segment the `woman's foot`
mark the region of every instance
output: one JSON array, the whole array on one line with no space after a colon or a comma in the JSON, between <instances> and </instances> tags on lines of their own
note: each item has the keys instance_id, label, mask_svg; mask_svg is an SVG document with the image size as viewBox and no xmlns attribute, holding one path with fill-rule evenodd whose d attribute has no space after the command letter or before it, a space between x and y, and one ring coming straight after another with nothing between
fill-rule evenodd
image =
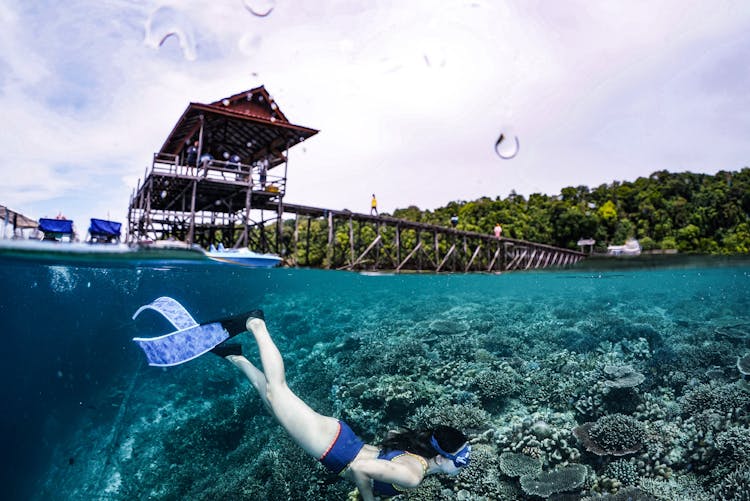
<instances>
[{"instance_id":1,"label":"woman's foot","mask_svg":"<svg viewBox=\"0 0 750 501\"><path fill-rule=\"evenodd\" d=\"M221 343L212 349L211 348L210 352L222 357L237 356L242 355L242 345L238 343L229 342L225 342Z\"/></svg>"},{"instance_id":2,"label":"woman's foot","mask_svg":"<svg viewBox=\"0 0 750 501\"><path fill-rule=\"evenodd\" d=\"M252 311L247 314L247 318L245 326L248 331L251 331L251 323L265 323L264 313L262 310L258 309Z\"/></svg>"}]
</instances>

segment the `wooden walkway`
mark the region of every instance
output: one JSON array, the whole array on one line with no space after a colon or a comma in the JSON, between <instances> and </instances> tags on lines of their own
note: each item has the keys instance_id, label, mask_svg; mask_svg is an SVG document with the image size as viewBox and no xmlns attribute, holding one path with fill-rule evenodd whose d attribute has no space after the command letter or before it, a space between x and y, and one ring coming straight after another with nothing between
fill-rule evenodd
<instances>
[{"instance_id":1,"label":"wooden walkway","mask_svg":"<svg viewBox=\"0 0 750 501\"><path fill-rule=\"evenodd\" d=\"M578 251L509 238L497 238L492 235L458 230L448 227L416 222L385 216L378 216L285 203L280 208L277 201L270 200L257 207L277 213L291 213L296 215L292 254L300 257L292 264L305 266L310 264L311 222L316 219L325 225L327 232L327 251L323 267L352 270L389 270L400 272L408 270L442 272L488 272L537 269L573 265L587 256ZM346 250L336 240L336 235L346 235L348 243Z\"/></svg>"}]
</instances>

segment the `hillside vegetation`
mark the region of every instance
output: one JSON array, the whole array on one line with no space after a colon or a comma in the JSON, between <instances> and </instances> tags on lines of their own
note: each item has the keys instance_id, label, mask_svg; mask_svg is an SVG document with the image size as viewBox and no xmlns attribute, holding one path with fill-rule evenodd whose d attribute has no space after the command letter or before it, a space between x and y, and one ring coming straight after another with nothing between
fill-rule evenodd
<instances>
[{"instance_id":1,"label":"hillside vegetation","mask_svg":"<svg viewBox=\"0 0 750 501\"><path fill-rule=\"evenodd\" d=\"M750 251L750 167L736 172L722 171L714 175L660 171L633 181L617 181L592 188L586 186L566 187L557 195L533 194L527 198L512 192L507 198L483 198L467 202L452 202L433 211L423 211L414 206L394 211L394 217L447 226L453 214L459 217L458 229L487 233L491 233L496 223L501 223L504 236L573 249L580 238L596 239L596 249L603 250L609 244L622 244L629 237L638 238L644 250L673 249L688 253L746 253Z\"/></svg>"}]
</instances>

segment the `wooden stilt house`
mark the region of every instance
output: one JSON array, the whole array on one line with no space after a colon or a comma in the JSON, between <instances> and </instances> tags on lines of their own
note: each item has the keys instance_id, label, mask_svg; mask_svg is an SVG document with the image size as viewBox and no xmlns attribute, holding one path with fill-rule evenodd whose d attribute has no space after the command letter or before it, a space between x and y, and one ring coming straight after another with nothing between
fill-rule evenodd
<instances>
[{"instance_id":1,"label":"wooden stilt house","mask_svg":"<svg viewBox=\"0 0 750 501\"><path fill-rule=\"evenodd\" d=\"M221 243L226 247L248 247L265 252L280 249L272 247L265 230L273 222L280 237L284 198L287 182L289 149L316 134L317 130L290 123L265 87L261 86L208 104L190 103L158 152L154 154L152 165L131 196L128 213L128 240L132 242L151 240L173 239L206 247ZM282 238L274 238L277 247Z\"/></svg>"}]
</instances>

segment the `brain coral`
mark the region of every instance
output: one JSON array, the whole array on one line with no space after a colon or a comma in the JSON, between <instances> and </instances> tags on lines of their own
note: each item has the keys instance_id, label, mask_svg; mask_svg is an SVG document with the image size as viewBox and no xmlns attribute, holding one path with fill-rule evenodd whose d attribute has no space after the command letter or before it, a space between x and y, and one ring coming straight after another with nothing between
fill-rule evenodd
<instances>
[{"instance_id":1,"label":"brain coral","mask_svg":"<svg viewBox=\"0 0 750 501\"><path fill-rule=\"evenodd\" d=\"M521 487L526 494L543 497L548 497L553 494L578 489L583 485L586 479L588 471L585 465L578 464L572 464L552 471L544 472L535 475L531 474L524 475L520 479Z\"/></svg>"},{"instance_id":2,"label":"brain coral","mask_svg":"<svg viewBox=\"0 0 750 501\"><path fill-rule=\"evenodd\" d=\"M612 414L601 418L594 422L589 422L575 428L572 432L588 450L598 455L611 455L620 456L636 452L641 449L646 433L644 425L632 417L621 414Z\"/></svg>"}]
</instances>

